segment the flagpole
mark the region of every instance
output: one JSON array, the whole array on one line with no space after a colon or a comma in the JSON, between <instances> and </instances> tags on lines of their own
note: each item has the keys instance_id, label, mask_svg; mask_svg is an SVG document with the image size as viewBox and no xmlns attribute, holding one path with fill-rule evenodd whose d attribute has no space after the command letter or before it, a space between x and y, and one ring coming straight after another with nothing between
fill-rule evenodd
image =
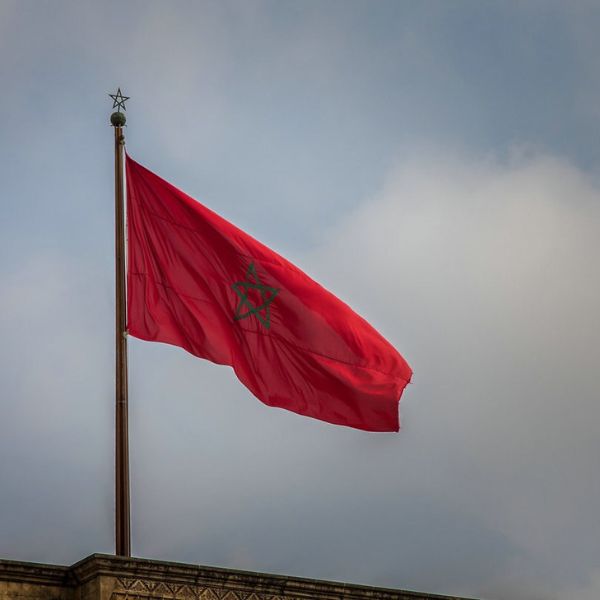
<instances>
[{"instance_id":1,"label":"flagpole","mask_svg":"<svg viewBox=\"0 0 600 600\"><path fill-rule=\"evenodd\" d=\"M122 129L127 119L120 109L124 102L119 89L115 102L119 110L111 115L111 123L114 128L115 160L115 287L116 294L115 311L115 358L116 362L115 397L116 406L115 455L115 501L116 509L115 532L115 553L119 556L131 557L130 520L129 444L128 439L128 387L127 364L126 299L124 190L123 171L125 138Z\"/></svg>"}]
</instances>

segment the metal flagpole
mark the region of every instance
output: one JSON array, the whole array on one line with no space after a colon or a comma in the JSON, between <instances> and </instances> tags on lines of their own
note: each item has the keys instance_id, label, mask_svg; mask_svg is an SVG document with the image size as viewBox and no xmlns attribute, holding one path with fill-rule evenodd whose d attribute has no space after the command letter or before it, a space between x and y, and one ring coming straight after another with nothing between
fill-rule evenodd
<instances>
[{"instance_id":1,"label":"metal flagpole","mask_svg":"<svg viewBox=\"0 0 600 600\"><path fill-rule=\"evenodd\" d=\"M128 390L127 367L126 298L125 255L125 223L123 171L125 138L122 129L127 119L121 109L125 110L125 101L129 98L123 96L119 87L116 95L109 94L114 101L113 108L117 108L110 118L114 131L115 155L115 254L116 308L115 335L116 382L115 392L116 410L115 451L115 498L116 510L115 533L115 553L119 556L131 557L130 512L129 453L128 434Z\"/></svg>"}]
</instances>

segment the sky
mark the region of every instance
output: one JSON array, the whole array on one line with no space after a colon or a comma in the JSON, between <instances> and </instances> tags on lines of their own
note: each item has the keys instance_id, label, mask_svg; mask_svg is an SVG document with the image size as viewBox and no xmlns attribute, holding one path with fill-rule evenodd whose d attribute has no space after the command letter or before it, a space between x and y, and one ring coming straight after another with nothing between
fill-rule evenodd
<instances>
[{"instance_id":1,"label":"sky","mask_svg":"<svg viewBox=\"0 0 600 600\"><path fill-rule=\"evenodd\" d=\"M114 374L113 153L110 94L119 86L127 96L127 148L132 157L294 262L369 320L407 359L415 374L400 403L403 428L399 434L374 434L335 426L262 405L237 380L230 369L194 358L177 348L130 339L130 429L132 488L132 550L136 556L500 600L588 600L600 597L599 353L600 257L600 3L589 2L280 0L88 2L0 0L0 203L0 482L0 557L69 565L94 552L113 553Z\"/></svg>"}]
</instances>

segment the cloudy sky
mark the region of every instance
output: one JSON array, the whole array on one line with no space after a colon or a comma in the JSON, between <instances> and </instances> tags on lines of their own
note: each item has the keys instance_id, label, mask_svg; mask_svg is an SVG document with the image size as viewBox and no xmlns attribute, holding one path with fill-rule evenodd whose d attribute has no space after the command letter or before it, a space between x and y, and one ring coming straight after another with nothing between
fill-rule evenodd
<instances>
[{"instance_id":1,"label":"cloudy sky","mask_svg":"<svg viewBox=\"0 0 600 600\"><path fill-rule=\"evenodd\" d=\"M495 599L534 600L588 600L600 597L599 365L600 303L600 4L591 2L393 1L321 1L107 2L0 0L0 200L3 208L0 223L0 557L68 564L94 552L113 552L113 153L109 94L119 85L128 96L127 148L133 157L293 261L359 311L399 349L416 372L401 404L403 430L398 434L373 434L333 426L260 404L227 369L194 358L177 348L130 340L130 388L133 554L139 556Z\"/></svg>"}]
</instances>

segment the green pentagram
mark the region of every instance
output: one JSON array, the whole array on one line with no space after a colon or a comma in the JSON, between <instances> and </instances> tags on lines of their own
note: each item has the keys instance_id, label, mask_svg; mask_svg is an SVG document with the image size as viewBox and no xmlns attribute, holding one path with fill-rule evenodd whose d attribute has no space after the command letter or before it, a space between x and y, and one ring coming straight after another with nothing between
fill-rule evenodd
<instances>
[{"instance_id":1,"label":"green pentagram","mask_svg":"<svg viewBox=\"0 0 600 600\"><path fill-rule=\"evenodd\" d=\"M246 273L246 281L239 281L232 284L233 288L240 299L239 303L236 309L234 319L239 320L254 315L262 324L265 328L270 329L270 305L278 294L280 290L262 284L257 273L254 263L250 263ZM257 290L260 294L262 302L259 306L255 306L249 301L248 294L250 290ZM260 313L264 310L264 314Z\"/></svg>"}]
</instances>

